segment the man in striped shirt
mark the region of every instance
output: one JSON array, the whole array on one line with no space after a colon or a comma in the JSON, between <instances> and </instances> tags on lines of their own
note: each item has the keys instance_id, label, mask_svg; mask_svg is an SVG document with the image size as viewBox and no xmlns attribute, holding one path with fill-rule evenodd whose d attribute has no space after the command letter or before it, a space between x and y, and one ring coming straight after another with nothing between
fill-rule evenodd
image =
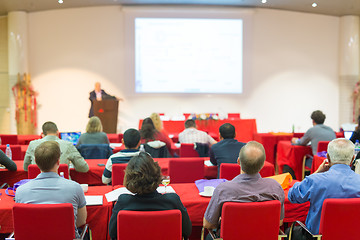
<instances>
[{"instance_id":1,"label":"man in striped shirt","mask_svg":"<svg viewBox=\"0 0 360 240\"><path fill-rule=\"evenodd\" d=\"M140 134L138 130L134 129L129 129L124 132L124 133L122 141L125 147L125 149L120 151L119 152L112 155L111 155L106 164L102 177L102 182L105 184L109 184L111 183L112 175L112 165L118 163L128 163L128 162L133 156L137 156L139 154L140 138Z\"/></svg>"},{"instance_id":2,"label":"man in striped shirt","mask_svg":"<svg viewBox=\"0 0 360 240\"><path fill-rule=\"evenodd\" d=\"M202 143L207 144L210 146L218 142L205 132L200 130L196 129L196 124L194 120L192 119L188 119L185 123L185 130L180 133L179 136L179 142L182 143Z\"/></svg>"}]
</instances>

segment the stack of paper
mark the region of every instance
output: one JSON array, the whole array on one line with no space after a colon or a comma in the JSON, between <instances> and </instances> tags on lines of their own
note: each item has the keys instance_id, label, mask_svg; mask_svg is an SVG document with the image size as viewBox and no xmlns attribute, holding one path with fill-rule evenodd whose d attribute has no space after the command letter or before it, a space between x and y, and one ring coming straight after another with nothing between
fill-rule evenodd
<instances>
[{"instance_id":1,"label":"stack of paper","mask_svg":"<svg viewBox=\"0 0 360 240\"><path fill-rule=\"evenodd\" d=\"M129 190L124 187L113 190L105 195L106 198L108 202L110 202L117 201L118 197L122 194L128 194L135 195L129 191ZM167 186L166 189L166 193L175 193L175 191L171 186ZM157 189L158 192L163 194L164 192L165 194L165 187L163 186L159 186Z\"/></svg>"},{"instance_id":2,"label":"stack of paper","mask_svg":"<svg viewBox=\"0 0 360 240\"><path fill-rule=\"evenodd\" d=\"M103 205L103 196L101 195L93 195L95 196L86 195L85 197L86 201L86 205L88 206L93 205Z\"/></svg>"}]
</instances>

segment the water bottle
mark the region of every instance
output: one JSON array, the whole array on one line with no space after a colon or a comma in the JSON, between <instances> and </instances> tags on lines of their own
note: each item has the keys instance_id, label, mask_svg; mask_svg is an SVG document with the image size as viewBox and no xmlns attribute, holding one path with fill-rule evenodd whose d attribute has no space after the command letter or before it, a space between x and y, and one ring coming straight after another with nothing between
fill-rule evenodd
<instances>
[{"instance_id":1,"label":"water bottle","mask_svg":"<svg viewBox=\"0 0 360 240\"><path fill-rule=\"evenodd\" d=\"M10 159L12 159L12 152L9 144L7 144L6 147L6 151L5 152L6 156Z\"/></svg>"},{"instance_id":2,"label":"water bottle","mask_svg":"<svg viewBox=\"0 0 360 240\"><path fill-rule=\"evenodd\" d=\"M141 152L145 152L144 145L142 144L141 143L139 151Z\"/></svg>"},{"instance_id":3,"label":"water bottle","mask_svg":"<svg viewBox=\"0 0 360 240\"><path fill-rule=\"evenodd\" d=\"M356 157L360 151L360 145L359 140L356 140L355 145L355 153L354 151L355 159Z\"/></svg>"}]
</instances>

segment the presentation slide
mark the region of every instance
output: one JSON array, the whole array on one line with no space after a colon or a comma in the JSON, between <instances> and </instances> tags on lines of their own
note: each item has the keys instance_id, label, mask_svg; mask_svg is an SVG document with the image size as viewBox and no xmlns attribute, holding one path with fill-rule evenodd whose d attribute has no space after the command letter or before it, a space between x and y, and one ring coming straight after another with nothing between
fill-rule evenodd
<instances>
[{"instance_id":1,"label":"presentation slide","mask_svg":"<svg viewBox=\"0 0 360 240\"><path fill-rule=\"evenodd\" d=\"M235 94L242 93L243 87L243 21L240 19L203 19L171 18L135 18L135 91L138 93L204 93Z\"/></svg>"}]
</instances>

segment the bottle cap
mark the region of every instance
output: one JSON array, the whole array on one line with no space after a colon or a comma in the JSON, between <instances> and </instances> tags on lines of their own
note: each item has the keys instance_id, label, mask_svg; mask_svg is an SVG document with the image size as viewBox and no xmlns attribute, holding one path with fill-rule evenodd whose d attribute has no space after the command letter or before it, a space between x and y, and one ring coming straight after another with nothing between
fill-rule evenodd
<instances>
[{"instance_id":1,"label":"bottle cap","mask_svg":"<svg viewBox=\"0 0 360 240\"><path fill-rule=\"evenodd\" d=\"M10 147L10 144L7 144L6 147Z\"/></svg>"}]
</instances>

